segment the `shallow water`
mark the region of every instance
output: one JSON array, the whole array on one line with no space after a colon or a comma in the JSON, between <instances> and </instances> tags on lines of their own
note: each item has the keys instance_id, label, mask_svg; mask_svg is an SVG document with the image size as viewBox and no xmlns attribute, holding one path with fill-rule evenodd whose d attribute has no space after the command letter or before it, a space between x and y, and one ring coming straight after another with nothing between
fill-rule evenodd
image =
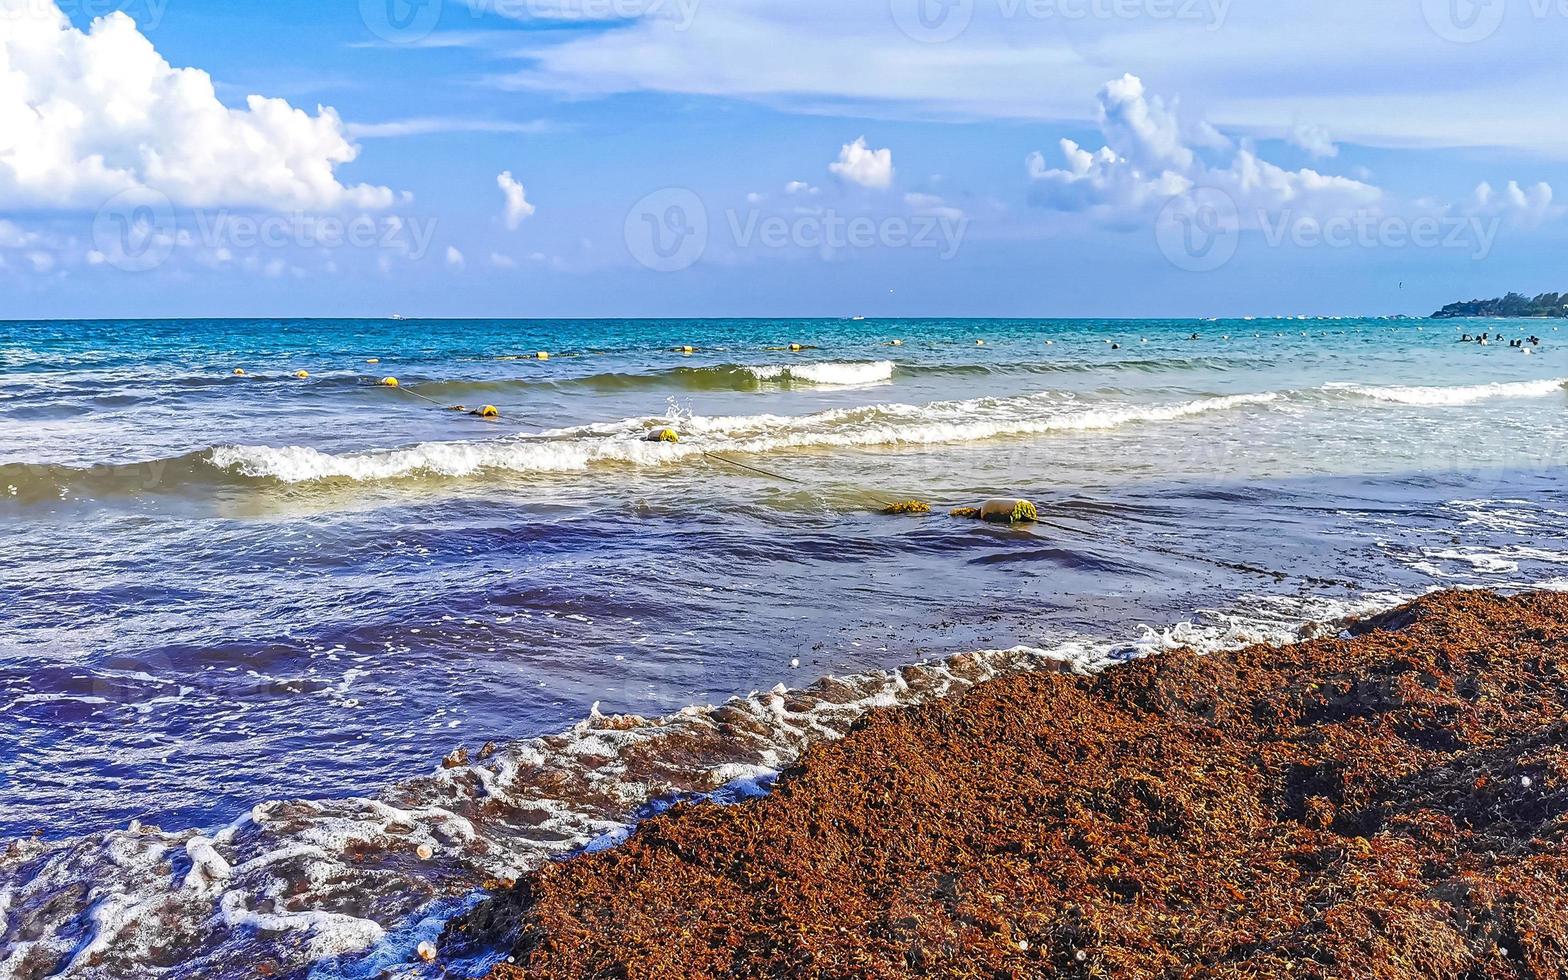
<instances>
[{"instance_id":1,"label":"shallow water","mask_svg":"<svg viewBox=\"0 0 1568 980\"><path fill-rule=\"evenodd\" d=\"M1295 624L1445 586L1568 582L1567 361L1551 321L1260 320L1254 321L268 321L0 324L0 729L0 838L22 839L0 863L0 977L117 976L155 949L184 977L252 976L256 955L349 975L400 955L479 882L609 832L650 800L767 774L812 737L830 737L868 706L927 696L990 672L1059 661L1092 668L1193 635L1217 643L1291 634ZM862 679L819 695L767 695L660 724L583 722L592 711L656 716L829 675ZM1004 493L1036 500L1043 522L1011 529L947 518L945 510ZM928 657L1031 646L927 677L875 673ZM1545 338L1535 351L1455 342L1481 331ZM497 754L427 776L453 747L493 742ZM879 506L906 497L931 501L934 516L881 517ZM642 441L665 424L683 433L679 444ZM446 410L495 404L499 422ZM408 857L420 840L437 852L428 862Z\"/></svg>"}]
</instances>

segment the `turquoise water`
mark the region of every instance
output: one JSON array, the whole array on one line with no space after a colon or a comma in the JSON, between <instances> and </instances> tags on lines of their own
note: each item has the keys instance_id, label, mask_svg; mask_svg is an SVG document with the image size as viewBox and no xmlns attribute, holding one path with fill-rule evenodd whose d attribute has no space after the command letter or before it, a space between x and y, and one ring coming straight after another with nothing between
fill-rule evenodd
<instances>
[{"instance_id":1,"label":"turquoise water","mask_svg":"<svg viewBox=\"0 0 1568 980\"><path fill-rule=\"evenodd\" d=\"M969 651L1103 642L1102 660L1150 628L1192 621L1229 634L1439 586L1560 584L1568 573L1563 471L1568 435L1568 359L1552 321L1310 320L1229 321L176 321L0 323L0 728L0 838L25 840L0 863L2 977L123 975L157 948L181 977L233 976L226 955L339 964L393 947L478 876L608 829L659 793L771 769L796 745L768 703L695 736L696 713L662 726L600 722L601 714L655 715ZM1003 494L1035 500L1043 521L1010 529L948 517L946 510ZM455 747L501 746L489 776L436 766ZM866 681L833 703L892 703L908 693ZM409 866L407 844L429 827L440 869ZM931 502L932 515L885 517L882 505L911 497ZM516 804L518 780L553 786L548 803ZM89 881L112 882L110 902L72 891ZM304 898L264 908L258 896L275 887ZM757 741L739 770L731 749L741 736ZM678 444L645 441L663 426L680 431ZM175 925L136 924L155 906Z\"/></svg>"}]
</instances>

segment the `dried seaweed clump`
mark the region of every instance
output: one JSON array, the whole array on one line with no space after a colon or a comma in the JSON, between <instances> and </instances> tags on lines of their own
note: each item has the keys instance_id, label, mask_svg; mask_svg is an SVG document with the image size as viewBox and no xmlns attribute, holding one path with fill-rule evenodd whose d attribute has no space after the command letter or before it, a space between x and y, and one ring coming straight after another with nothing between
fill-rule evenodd
<instances>
[{"instance_id":1,"label":"dried seaweed clump","mask_svg":"<svg viewBox=\"0 0 1568 980\"><path fill-rule=\"evenodd\" d=\"M1044 671L990 681L957 698L874 712L840 741L815 744L766 797L739 804L685 803L646 821L622 847L545 866L449 927L441 948L503 942L513 959L493 969L491 980L534 978L1177 978L1563 978L1568 966L1568 595L1436 594L1332 638L1206 657L1178 650L1085 678Z\"/></svg>"}]
</instances>

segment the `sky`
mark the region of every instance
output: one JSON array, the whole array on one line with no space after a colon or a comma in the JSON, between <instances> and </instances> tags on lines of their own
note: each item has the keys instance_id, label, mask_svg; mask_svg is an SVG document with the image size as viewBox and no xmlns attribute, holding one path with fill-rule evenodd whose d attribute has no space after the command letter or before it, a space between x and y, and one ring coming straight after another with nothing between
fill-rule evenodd
<instances>
[{"instance_id":1,"label":"sky","mask_svg":"<svg viewBox=\"0 0 1568 980\"><path fill-rule=\"evenodd\" d=\"M1568 0L533 0L0 0L0 318L220 316L1195 316L1426 313L1452 300L1568 289L1561 249L1568 237Z\"/></svg>"}]
</instances>

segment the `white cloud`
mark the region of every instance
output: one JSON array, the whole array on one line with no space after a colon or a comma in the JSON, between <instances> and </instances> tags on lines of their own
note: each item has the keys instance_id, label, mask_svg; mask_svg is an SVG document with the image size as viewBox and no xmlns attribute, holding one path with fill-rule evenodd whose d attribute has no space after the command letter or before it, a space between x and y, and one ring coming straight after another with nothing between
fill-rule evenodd
<instances>
[{"instance_id":1,"label":"white cloud","mask_svg":"<svg viewBox=\"0 0 1568 980\"><path fill-rule=\"evenodd\" d=\"M511 269L515 268L517 263L512 257L499 253L492 252L488 258L492 267L503 269Z\"/></svg>"},{"instance_id":2,"label":"white cloud","mask_svg":"<svg viewBox=\"0 0 1568 980\"><path fill-rule=\"evenodd\" d=\"M1149 169L1164 168L1184 171L1192 167L1196 155L1183 139L1173 105L1169 107L1159 95L1147 95L1140 78L1126 73L1122 78L1107 82L1100 91L1098 117L1100 127L1109 144L1117 147L1132 164Z\"/></svg>"},{"instance_id":3,"label":"white cloud","mask_svg":"<svg viewBox=\"0 0 1568 980\"><path fill-rule=\"evenodd\" d=\"M821 189L804 181L795 180L787 183L784 187L784 193L788 195L817 195Z\"/></svg>"},{"instance_id":4,"label":"white cloud","mask_svg":"<svg viewBox=\"0 0 1568 980\"><path fill-rule=\"evenodd\" d=\"M116 194L127 190L157 191L178 205L318 209L387 207L397 198L388 187L341 184L334 170L358 155L335 111L321 106L314 116L281 100L252 95L239 110L220 103L209 75L200 69L171 67L126 14L116 12L95 20L87 31L75 29L52 0L0 0L0 206L43 208L97 207Z\"/></svg>"},{"instance_id":5,"label":"white cloud","mask_svg":"<svg viewBox=\"0 0 1568 980\"><path fill-rule=\"evenodd\" d=\"M1053 169L1038 151L1026 160L1035 203L1060 211L1085 211L1113 223L1137 220L1147 211L1198 186L1217 188L1231 196L1241 211L1276 213L1287 208L1302 216L1378 206L1384 195L1378 187L1346 177L1325 175L1311 169L1289 171L1260 158L1247 142L1224 152L1222 162L1210 166L1185 139L1174 106L1146 94L1140 79L1130 74L1106 84L1100 91L1100 122L1107 145L1092 153L1069 138L1059 141L1064 165Z\"/></svg>"},{"instance_id":6,"label":"white cloud","mask_svg":"<svg viewBox=\"0 0 1568 980\"><path fill-rule=\"evenodd\" d=\"M891 148L871 149L862 135L852 143L843 145L838 160L830 164L828 169L840 178L861 186L874 189L886 189L891 185L894 174Z\"/></svg>"},{"instance_id":7,"label":"white cloud","mask_svg":"<svg viewBox=\"0 0 1568 980\"><path fill-rule=\"evenodd\" d=\"M914 212L920 214L928 214L952 220L962 219L964 215L963 210L947 203L943 197L935 194L919 192L912 192L904 195L904 202Z\"/></svg>"},{"instance_id":8,"label":"white cloud","mask_svg":"<svg viewBox=\"0 0 1568 980\"><path fill-rule=\"evenodd\" d=\"M1478 185L1466 213L1473 215L1504 218L1527 227L1536 225L1559 214L1562 209L1553 207L1553 190L1549 184L1540 182L1527 189L1521 187L1517 181L1510 181L1500 194L1486 181Z\"/></svg>"},{"instance_id":9,"label":"white cloud","mask_svg":"<svg viewBox=\"0 0 1568 980\"><path fill-rule=\"evenodd\" d=\"M549 132L556 128L549 120L542 119L519 122L474 119L429 117L417 117L406 119L385 121L378 123L347 123L344 130L350 138L359 139L399 138L436 134L461 133L536 134Z\"/></svg>"},{"instance_id":10,"label":"white cloud","mask_svg":"<svg viewBox=\"0 0 1568 980\"><path fill-rule=\"evenodd\" d=\"M0 248L23 248L33 245L39 241L40 237L37 233L27 231L14 223L0 218Z\"/></svg>"},{"instance_id":11,"label":"white cloud","mask_svg":"<svg viewBox=\"0 0 1568 980\"><path fill-rule=\"evenodd\" d=\"M466 266L466 259L462 252L454 246L449 245L446 250L446 261L448 265L454 268L461 269Z\"/></svg>"},{"instance_id":12,"label":"white cloud","mask_svg":"<svg viewBox=\"0 0 1568 980\"><path fill-rule=\"evenodd\" d=\"M1339 151L1326 128L1320 125L1297 122L1293 128L1289 139L1292 144L1306 151L1315 158L1332 158L1338 156Z\"/></svg>"},{"instance_id":13,"label":"white cloud","mask_svg":"<svg viewBox=\"0 0 1568 980\"><path fill-rule=\"evenodd\" d=\"M886 3L846 4L839 0L727 0L705 4L686 30L673 31L665 18L643 17L595 30L537 31L517 43L525 67L497 80L502 86L578 96L654 92L746 99L808 113L836 112L876 118L1085 120L1080 94L1127 67L1157 68L1162 89L1179 92L1225 130L1264 139L1297 114L1328 124L1341 142L1387 146L1531 147L1568 157L1568 128L1539 122L1568 115L1568 87L1561 86L1561 31L1543 30L1539 19L1512 17L1485 43L1456 46L1432 31L1420 3L1369 3L1364 0L1321 0L1308 4L1245 4L1222 0L1135 4L1125 13L1106 3L1106 16L1063 18L1060 4L976 3L961 5L968 29L942 44L918 44L896 26ZM1359 79L1352 91L1323 80ZM900 0L894 12L916 6Z\"/></svg>"},{"instance_id":14,"label":"white cloud","mask_svg":"<svg viewBox=\"0 0 1568 980\"><path fill-rule=\"evenodd\" d=\"M524 220L535 212L535 206L526 200L526 193L523 185L515 179L510 171L503 171L497 178L497 184L503 194L505 201L503 219L508 230L516 230Z\"/></svg>"}]
</instances>

